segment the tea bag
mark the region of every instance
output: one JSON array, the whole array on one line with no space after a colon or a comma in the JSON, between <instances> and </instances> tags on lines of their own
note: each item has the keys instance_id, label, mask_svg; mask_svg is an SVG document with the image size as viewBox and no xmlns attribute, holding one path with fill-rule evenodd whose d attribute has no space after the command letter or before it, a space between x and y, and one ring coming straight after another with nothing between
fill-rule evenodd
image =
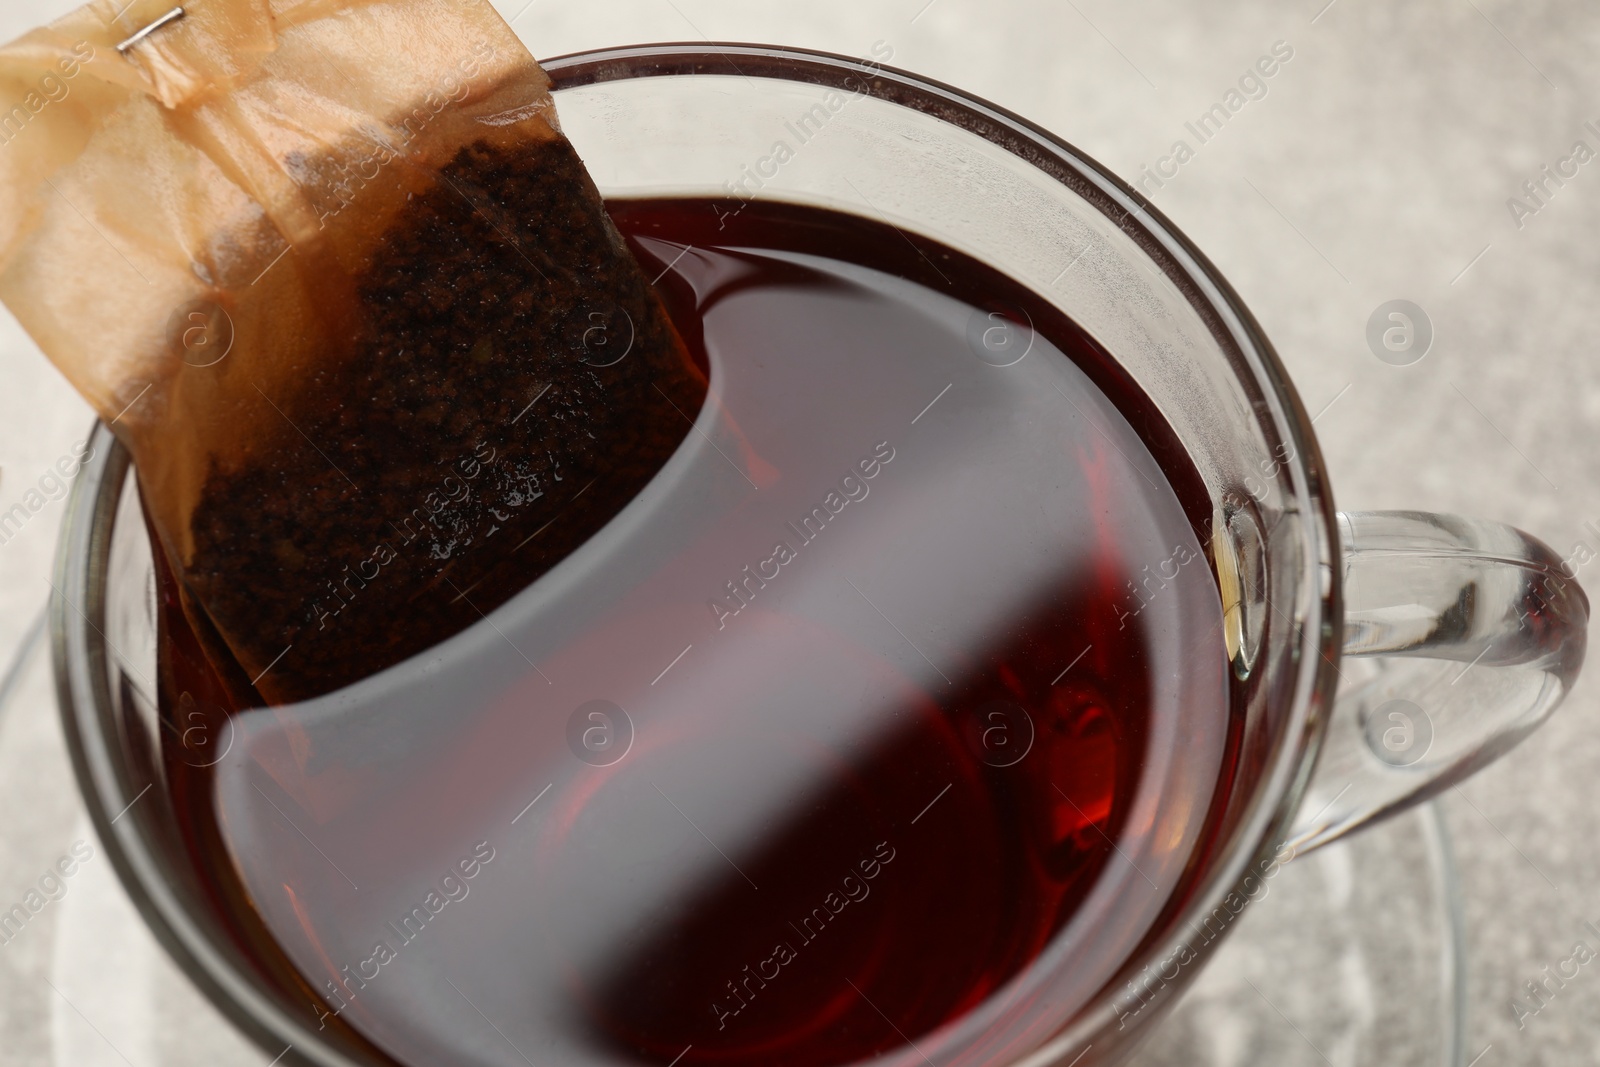
<instances>
[{"instance_id":1,"label":"tea bag","mask_svg":"<svg viewBox=\"0 0 1600 1067\"><path fill-rule=\"evenodd\" d=\"M132 452L149 522L196 619L239 678L270 704L310 698L392 665L474 623L573 550L638 492L688 433L707 388L557 123L547 77L486 0L191 0L178 12L165 0L98 0L0 50L0 298Z\"/></svg>"}]
</instances>

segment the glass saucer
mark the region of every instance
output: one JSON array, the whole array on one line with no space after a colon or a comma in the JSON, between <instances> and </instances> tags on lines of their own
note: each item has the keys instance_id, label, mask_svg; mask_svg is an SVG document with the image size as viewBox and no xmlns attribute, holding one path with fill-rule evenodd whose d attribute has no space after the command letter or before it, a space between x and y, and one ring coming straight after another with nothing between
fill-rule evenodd
<instances>
[{"instance_id":1,"label":"glass saucer","mask_svg":"<svg viewBox=\"0 0 1600 1067\"><path fill-rule=\"evenodd\" d=\"M1392 1067L1463 1067L1466 963L1458 874L1446 826L1434 802L1292 861L1269 884L1269 892L1239 916L1236 929L1130 1063L1139 1067L1239 1067L1262 1064L1278 1067L1341 1067L1370 1064Z\"/></svg>"},{"instance_id":2,"label":"glass saucer","mask_svg":"<svg viewBox=\"0 0 1600 1067\"><path fill-rule=\"evenodd\" d=\"M1269 892L1244 912L1221 949L1132 1061L1139 1067L1244 1067L1319 1067L1382 1063L1389 1067L1462 1067L1464 959L1456 870L1445 828L1433 804L1289 863L1269 884ZM97 843L78 794L63 742L42 626L34 626L0 681L0 809L14 814L0 823L0 911L22 902L61 859L93 853L34 899L44 904L0 950L0 1033L7 1034L7 1063L60 1067L264 1067L282 1050L260 1051L239 1034L173 964L143 923Z\"/></svg>"}]
</instances>

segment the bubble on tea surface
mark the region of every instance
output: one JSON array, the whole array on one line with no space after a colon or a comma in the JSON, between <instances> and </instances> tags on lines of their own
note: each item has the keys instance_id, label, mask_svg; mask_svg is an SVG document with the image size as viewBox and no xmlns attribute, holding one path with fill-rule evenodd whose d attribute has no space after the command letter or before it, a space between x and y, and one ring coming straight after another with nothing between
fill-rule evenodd
<instances>
[{"instance_id":1,"label":"bubble on tea surface","mask_svg":"<svg viewBox=\"0 0 1600 1067\"><path fill-rule=\"evenodd\" d=\"M1368 709L1363 721L1364 737L1371 751L1383 762L1393 767L1407 767L1415 764L1424 758L1431 747L1434 734L1432 720L1418 704L1404 699L1393 699Z\"/></svg>"},{"instance_id":2,"label":"bubble on tea surface","mask_svg":"<svg viewBox=\"0 0 1600 1067\"><path fill-rule=\"evenodd\" d=\"M1366 336L1369 348L1378 359L1393 366L1408 366L1421 360L1430 350L1434 335L1431 319L1420 306L1409 300L1397 299L1386 302L1373 311L1367 323Z\"/></svg>"},{"instance_id":3,"label":"bubble on tea surface","mask_svg":"<svg viewBox=\"0 0 1600 1067\"><path fill-rule=\"evenodd\" d=\"M610 766L621 760L631 748L634 738L633 724L625 710L613 702L596 698L579 705L568 719L567 737L570 750L582 761L596 767Z\"/></svg>"},{"instance_id":4,"label":"bubble on tea surface","mask_svg":"<svg viewBox=\"0 0 1600 1067\"><path fill-rule=\"evenodd\" d=\"M1014 702L1003 700L991 700L981 705L967 716L964 731L966 741L973 753L986 764L1001 768L1014 766L1029 754L1035 739L1035 728L1031 717L1025 708Z\"/></svg>"},{"instance_id":5,"label":"bubble on tea surface","mask_svg":"<svg viewBox=\"0 0 1600 1067\"><path fill-rule=\"evenodd\" d=\"M1004 303L989 303L972 311L968 319L966 335L969 348L982 362L997 367L1009 367L1021 361L1032 348L1035 336L1031 318L1024 308Z\"/></svg>"},{"instance_id":6,"label":"bubble on tea surface","mask_svg":"<svg viewBox=\"0 0 1600 1067\"><path fill-rule=\"evenodd\" d=\"M202 368L220 363L231 351L235 338L235 326L227 310L213 300L197 299L185 303L173 311L167 323L167 339L169 350L190 366Z\"/></svg>"}]
</instances>

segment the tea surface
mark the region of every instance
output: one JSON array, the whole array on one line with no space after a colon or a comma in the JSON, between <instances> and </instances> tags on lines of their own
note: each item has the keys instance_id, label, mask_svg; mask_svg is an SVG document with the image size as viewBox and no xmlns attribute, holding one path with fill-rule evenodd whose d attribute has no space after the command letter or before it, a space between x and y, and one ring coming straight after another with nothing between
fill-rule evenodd
<instances>
[{"instance_id":1,"label":"tea surface","mask_svg":"<svg viewBox=\"0 0 1600 1067\"><path fill-rule=\"evenodd\" d=\"M1088 338L1044 301L965 255L856 216L786 205L658 201L611 204L618 225L711 375L711 394L677 453L602 530L476 626L375 676L306 704L219 713L221 688L166 612L162 698L174 725L203 724L204 759L173 730L168 761L200 863L210 863L220 905L263 966L288 963L305 983L306 1013L409 1064L752 1064L809 1067L855 1062L977 1064L999 1060L1049 1031L1112 976L1181 882L1231 753L1221 605L1200 538L1206 499L1159 417ZM561 487L576 501L593 483Z\"/></svg>"}]
</instances>

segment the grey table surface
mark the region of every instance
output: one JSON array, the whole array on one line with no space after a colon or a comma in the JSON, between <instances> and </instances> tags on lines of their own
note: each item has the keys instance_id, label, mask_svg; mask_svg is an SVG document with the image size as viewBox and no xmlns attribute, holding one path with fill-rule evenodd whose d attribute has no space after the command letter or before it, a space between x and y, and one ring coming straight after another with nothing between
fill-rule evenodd
<instances>
[{"instance_id":1,"label":"grey table surface","mask_svg":"<svg viewBox=\"0 0 1600 1067\"><path fill-rule=\"evenodd\" d=\"M1152 198L1214 261L1263 323L1313 414L1340 507L1450 511L1518 524L1569 555L1581 546L1600 553L1600 454L1583 443L1600 418L1600 362L1592 357L1600 281L1600 163L1585 165L1538 204L1521 187L1572 154L1578 140L1600 151L1600 7L1564 0L1429 0L1401 5L1369 0L1190 0L1032 0L1003 4L955 0L822 0L732 4L721 0L502 0L497 5L539 57L616 44L707 39L783 43L860 56L881 40L894 48L892 64L960 86L1043 125L1132 181L1184 139L1196 151ZM1536 1015L1517 1020L1510 1003L1582 941L1600 949L1585 921L1600 921L1600 733L1593 725L1600 685L1591 673L1550 723L1510 755L1441 800L1460 857L1470 959L1466 1057L1483 1067L1517 1063L1584 1064L1600 1061L1600 968L1586 966ZM19 897L57 857L58 842L90 834L49 797L70 787L43 680L35 679L27 716L0 722L0 819L0 899ZM86 434L90 412L8 316L0 315L0 512L34 489L52 496L49 468ZM99 1063L65 1017L7 976L67 947L42 937L8 946L0 965L0 1063ZM17 646L44 600L61 504L53 500L0 548L0 653ZM1396 297L1422 306L1436 334L1425 359L1400 368L1378 360L1365 339L1369 315ZM1185 129L1279 41L1294 54L1205 145ZM117 973L116 929L137 921L125 905L105 905L74 937L106 936L93 967ZM10 0L0 11L0 38L7 39L74 6L57 0ZM263 1063L268 1059L225 1037L161 1062ZM148 1030L149 1020L97 1018L102 1029ZM112 878L105 864L83 864L79 882ZM163 1005L164 1019L183 1019L182 1003Z\"/></svg>"}]
</instances>

